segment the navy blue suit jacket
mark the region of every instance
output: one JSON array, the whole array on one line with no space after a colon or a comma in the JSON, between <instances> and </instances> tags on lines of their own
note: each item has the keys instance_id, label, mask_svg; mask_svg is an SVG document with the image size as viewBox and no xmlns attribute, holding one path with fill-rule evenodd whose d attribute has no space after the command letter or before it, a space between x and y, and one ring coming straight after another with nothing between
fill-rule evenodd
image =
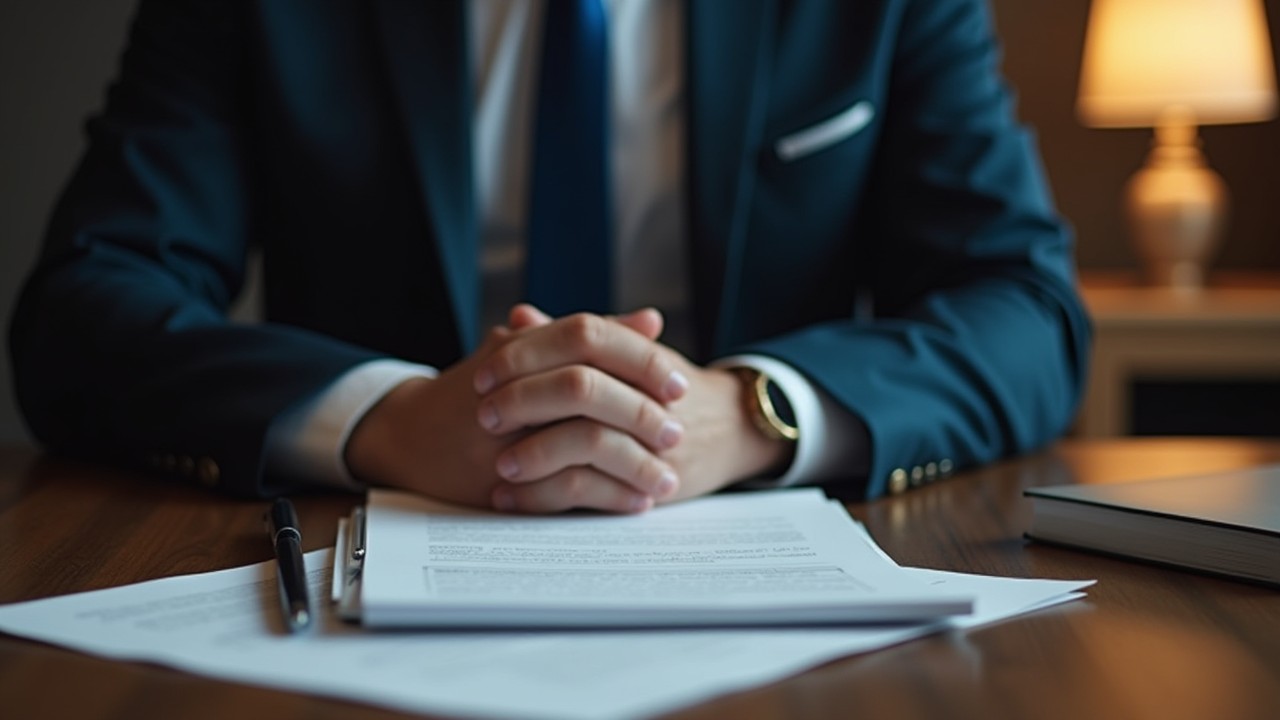
<instances>
[{"instance_id":1,"label":"navy blue suit jacket","mask_svg":"<svg viewBox=\"0 0 1280 720\"><path fill-rule=\"evenodd\" d=\"M462 0L275 0L267 2L143 0L105 110L89 122L90 148L55 212L40 260L25 289L11 329L18 396L35 435L54 449L197 478L239 494L274 493L285 481L263 476L263 441L274 418L317 392L353 365L386 355L447 367L475 345L478 306L477 225L472 195L467 13ZM1010 94L998 75L998 50L983 0L699 0L687 2L688 220L701 360L739 350L768 354L791 364L865 421L873 445L867 495L883 493L891 471L948 459L960 467L1035 447L1061 432L1072 416L1081 388L1090 330L1074 289L1070 237L1052 207L1031 140L1014 119ZM859 104L868 103L875 115L863 130L800 158L781 157L776 142ZM224 314L244 280L247 253L256 245L264 253L266 324L231 324Z\"/></svg>"}]
</instances>

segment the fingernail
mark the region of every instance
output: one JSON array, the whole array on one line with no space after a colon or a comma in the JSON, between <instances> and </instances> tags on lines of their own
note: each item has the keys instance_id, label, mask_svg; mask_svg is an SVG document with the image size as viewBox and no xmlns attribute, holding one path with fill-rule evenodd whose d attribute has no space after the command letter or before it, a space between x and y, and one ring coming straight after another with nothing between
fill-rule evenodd
<instances>
[{"instance_id":1,"label":"fingernail","mask_svg":"<svg viewBox=\"0 0 1280 720\"><path fill-rule=\"evenodd\" d=\"M500 423L500 419L496 410L491 403L484 403L479 407L478 414L478 418L481 425L488 430L493 430L497 428Z\"/></svg>"},{"instance_id":2,"label":"fingernail","mask_svg":"<svg viewBox=\"0 0 1280 720\"><path fill-rule=\"evenodd\" d=\"M682 397L687 390L689 384L687 378L681 373L677 371L672 371L663 385L662 392L665 398L673 400Z\"/></svg>"},{"instance_id":3,"label":"fingernail","mask_svg":"<svg viewBox=\"0 0 1280 720\"><path fill-rule=\"evenodd\" d=\"M651 508L653 504L653 500L648 496L641 495L632 497L628 503L630 512L644 512Z\"/></svg>"},{"instance_id":4,"label":"fingernail","mask_svg":"<svg viewBox=\"0 0 1280 720\"><path fill-rule=\"evenodd\" d=\"M489 392L493 387L495 383L495 379L492 372L486 369L479 370L474 379L474 386L476 391L481 394Z\"/></svg>"},{"instance_id":5,"label":"fingernail","mask_svg":"<svg viewBox=\"0 0 1280 720\"><path fill-rule=\"evenodd\" d=\"M503 477L510 480L515 478L519 473L519 466L515 459L509 455L504 454L498 458L497 465L497 471Z\"/></svg>"},{"instance_id":6,"label":"fingernail","mask_svg":"<svg viewBox=\"0 0 1280 720\"><path fill-rule=\"evenodd\" d=\"M496 489L492 496L492 501L495 509L506 512L514 509L515 505L514 498L509 490L501 489Z\"/></svg>"},{"instance_id":7,"label":"fingernail","mask_svg":"<svg viewBox=\"0 0 1280 720\"><path fill-rule=\"evenodd\" d=\"M669 448L675 446L679 441L683 432L683 427L677 422L668 419L663 425L658 438L659 445L663 448Z\"/></svg>"},{"instance_id":8,"label":"fingernail","mask_svg":"<svg viewBox=\"0 0 1280 720\"><path fill-rule=\"evenodd\" d=\"M673 471L669 470L665 470L662 474L656 488L656 495L661 498L667 497L675 492L678 482L677 477Z\"/></svg>"}]
</instances>

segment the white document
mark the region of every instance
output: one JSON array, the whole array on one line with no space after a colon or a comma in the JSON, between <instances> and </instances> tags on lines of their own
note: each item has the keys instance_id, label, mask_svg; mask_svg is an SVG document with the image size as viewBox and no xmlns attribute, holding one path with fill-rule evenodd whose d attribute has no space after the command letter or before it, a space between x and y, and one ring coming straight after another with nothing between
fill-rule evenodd
<instances>
[{"instance_id":1,"label":"white document","mask_svg":"<svg viewBox=\"0 0 1280 720\"><path fill-rule=\"evenodd\" d=\"M369 495L360 599L361 621L369 627L651 627L916 622L970 613L972 597L928 585L884 557L839 507L831 504L819 490L807 489L706 497L632 516L573 515L524 517L462 511L410 494L374 490Z\"/></svg>"},{"instance_id":2,"label":"white document","mask_svg":"<svg viewBox=\"0 0 1280 720\"><path fill-rule=\"evenodd\" d=\"M227 680L312 693L413 712L473 717L602 720L649 717L722 694L777 680L839 657L869 651L935 632L972 627L1077 598L1091 581L1020 580L913 569L904 571L943 592L977 598L973 615L932 624L886 628L832 628L538 632L369 632L339 621L324 598L329 587L331 551L316 551L306 557L319 622L305 635L285 635L280 615L274 562L196 575L184 576L0 607L0 631L112 658L157 663Z\"/></svg>"}]
</instances>

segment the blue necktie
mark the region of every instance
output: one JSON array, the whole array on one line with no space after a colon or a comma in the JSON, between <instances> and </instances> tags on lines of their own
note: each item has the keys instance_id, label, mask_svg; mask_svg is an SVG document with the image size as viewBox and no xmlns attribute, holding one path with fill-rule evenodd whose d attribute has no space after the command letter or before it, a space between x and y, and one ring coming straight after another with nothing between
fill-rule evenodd
<instances>
[{"instance_id":1,"label":"blue necktie","mask_svg":"<svg viewBox=\"0 0 1280 720\"><path fill-rule=\"evenodd\" d=\"M608 312L611 308L611 197L608 156L608 49L605 13L600 0L547 0L534 136L532 192L529 213L525 297L555 317L577 311Z\"/></svg>"}]
</instances>

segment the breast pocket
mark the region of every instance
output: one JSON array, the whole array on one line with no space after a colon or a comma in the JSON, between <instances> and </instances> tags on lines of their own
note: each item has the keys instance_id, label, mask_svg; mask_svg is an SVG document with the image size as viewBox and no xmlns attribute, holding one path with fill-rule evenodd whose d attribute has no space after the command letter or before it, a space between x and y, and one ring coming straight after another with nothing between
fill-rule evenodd
<instances>
[{"instance_id":1,"label":"breast pocket","mask_svg":"<svg viewBox=\"0 0 1280 720\"><path fill-rule=\"evenodd\" d=\"M785 163L793 162L822 151L853 137L868 126L875 117L875 109L871 102L862 100L835 115L810 126L779 138L774 145L774 151L779 159Z\"/></svg>"}]
</instances>

